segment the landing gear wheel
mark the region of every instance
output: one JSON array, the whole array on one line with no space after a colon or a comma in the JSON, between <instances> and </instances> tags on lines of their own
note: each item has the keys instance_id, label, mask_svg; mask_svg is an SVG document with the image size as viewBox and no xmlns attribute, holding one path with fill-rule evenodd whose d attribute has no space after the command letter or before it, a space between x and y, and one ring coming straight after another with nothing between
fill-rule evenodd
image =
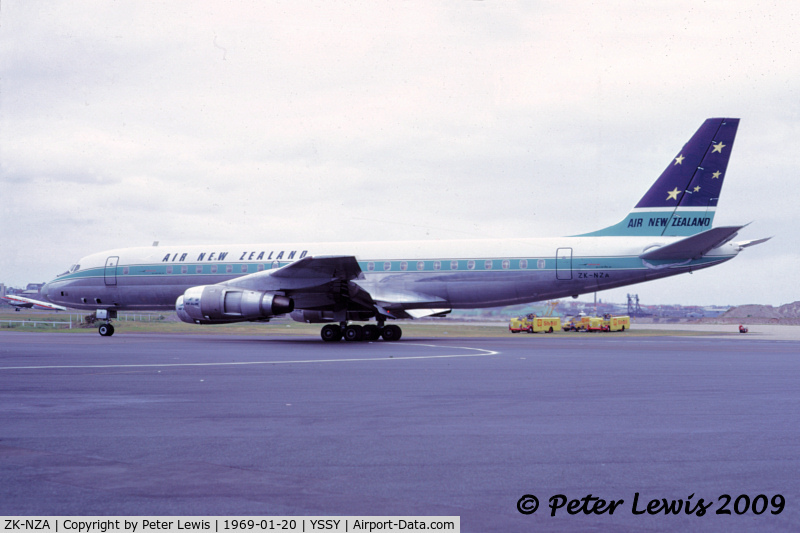
<instances>
[{"instance_id":1,"label":"landing gear wheel","mask_svg":"<svg viewBox=\"0 0 800 533\"><path fill-rule=\"evenodd\" d=\"M396 341L400 339L402 335L402 331L400 327L395 325L390 325L383 327L381 335L385 341Z\"/></svg>"},{"instance_id":2,"label":"landing gear wheel","mask_svg":"<svg viewBox=\"0 0 800 533\"><path fill-rule=\"evenodd\" d=\"M350 325L345 328L344 333L344 337L345 341L356 342L362 340L363 336L363 331L361 326L357 325Z\"/></svg>"},{"instance_id":3,"label":"landing gear wheel","mask_svg":"<svg viewBox=\"0 0 800 533\"><path fill-rule=\"evenodd\" d=\"M330 342L335 342L341 340L342 336L341 328L337 325L332 324L328 324L322 328L321 333L321 337L323 341Z\"/></svg>"},{"instance_id":4,"label":"landing gear wheel","mask_svg":"<svg viewBox=\"0 0 800 533\"><path fill-rule=\"evenodd\" d=\"M108 323L106 324L101 324L98 328L98 333L102 336L112 336L114 333L114 328L112 324Z\"/></svg>"},{"instance_id":5,"label":"landing gear wheel","mask_svg":"<svg viewBox=\"0 0 800 533\"><path fill-rule=\"evenodd\" d=\"M363 326L362 334L362 340L367 341L373 341L378 340L380 336L380 332L379 328L375 325L370 324Z\"/></svg>"}]
</instances>

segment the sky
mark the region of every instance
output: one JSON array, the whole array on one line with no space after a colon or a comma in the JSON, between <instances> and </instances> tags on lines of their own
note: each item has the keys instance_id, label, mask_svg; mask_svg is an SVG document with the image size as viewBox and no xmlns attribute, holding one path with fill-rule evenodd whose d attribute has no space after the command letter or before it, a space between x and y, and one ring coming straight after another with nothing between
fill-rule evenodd
<instances>
[{"instance_id":1,"label":"sky","mask_svg":"<svg viewBox=\"0 0 800 533\"><path fill-rule=\"evenodd\" d=\"M792 2L726 1L585 2L409 1L341 2L3 1L0 10L0 282L12 287L50 280L85 255L107 249L153 244L250 243L572 236L621 221L706 117L737 117L741 119L714 225L750 223L737 239L774 238L715 268L597 294L602 300L624 302L626 293L638 293L642 304L731 305L754 303L777 305L800 300L793 267L800 263L800 220L797 215L800 126L800 5Z\"/></svg>"}]
</instances>

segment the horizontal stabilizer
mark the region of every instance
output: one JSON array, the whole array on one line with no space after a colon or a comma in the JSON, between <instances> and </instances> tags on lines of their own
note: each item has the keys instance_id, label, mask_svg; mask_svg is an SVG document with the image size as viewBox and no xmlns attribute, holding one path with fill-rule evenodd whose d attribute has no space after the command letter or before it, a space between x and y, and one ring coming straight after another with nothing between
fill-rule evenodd
<instances>
[{"instance_id":1,"label":"horizontal stabilizer","mask_svg":"<svg viewBox=\"0 0 800 533\"><path fill-rule=\"evenodd\" d=\"M709 251L727 242L736 236L737 232L744 226L725 226L723 227L713 228L698 234L688 237L679 241L647 252L639 257L646 260L678 260L695 259L700 257Z\"/></svg>"},{"instance_id":2,"label":"horizontal stabilizer","mask_svg":"<svg viewBox=\"0 0 800 533\"><path fill-rule=\"evenodd\" d=\"M734 243L734 244L738 245L740 251L745 248L766 242L772 238L772 236L770 237L764 238L746 241L742 241Z\"/></svg>"}]
</instances>

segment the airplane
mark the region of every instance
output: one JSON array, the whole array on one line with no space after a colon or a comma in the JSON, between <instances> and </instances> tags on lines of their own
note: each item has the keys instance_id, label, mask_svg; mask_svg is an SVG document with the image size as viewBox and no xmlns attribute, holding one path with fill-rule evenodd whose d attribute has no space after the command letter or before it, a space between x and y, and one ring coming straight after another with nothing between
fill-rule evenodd
<instances>
[{"instance_id":1,"label":"airplane","mask_svg":"<svg viewBox=\"0 0 800 533\"><path fill-rule=\"evenodd\" d=\"M8 295L4 296L0 296L3 300L6 300L11 305L15 307L15 311L18 311L22 308L34 308L42 310L67 311L67 308L62 306L51 303L16 295Z\"/></svg>"},{"instance_id":2,"label":"airplane","mask_svg":"<svg viewBox=\"0 0 800 533\"><path fill-rule=\"evenodd\" d=\"M733 242L743 225L711 227L740 119L714 117L705 121L626 217L616 224L589 233L559 238L516 238L481 240L433 240L429 241L166 246L117 249L88 255L42 288L49 301L72 308L97 310L100 336L114 335L112 320L119 310L175 310L181 321L196 324L218 324L248 321L265 321L286 313L299 322L324 323L320 334L324 341L400 340L403 330L387 320L442 316L454 309L506 306L579 295L691 272L726 262L746 248L766 241L770 238Z\"/></svg>"}]
</instances>

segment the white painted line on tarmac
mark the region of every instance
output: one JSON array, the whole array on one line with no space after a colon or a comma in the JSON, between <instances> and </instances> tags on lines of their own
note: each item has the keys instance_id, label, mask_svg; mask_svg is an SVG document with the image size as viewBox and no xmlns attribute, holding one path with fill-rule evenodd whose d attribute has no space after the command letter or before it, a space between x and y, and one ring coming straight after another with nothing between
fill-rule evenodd
<instances>
[{"instance_id":1,"label":"white painted line on tarmac","mask_svg":"<svg viewBox=\"0 0 800 533\"><path fill-rule=\"evenodd\" d=\"M133 364L87 365L56 365L0 367L0 371L5 370L71 369L81 369L98 368L111 369L115 368L184 367L238 366L284 364L332 363L351 362L384 361L413 360L453 358L484 357L498 354L501 352L479 348L442 346L425 344L404 344L390 347L416 346L476 351L478 353L415 356L404 356L396 357L392 356L365 358L323 359L300 360L266 361L232 362L188 363L167 363Z\"/></svg>"}]
</instances>

